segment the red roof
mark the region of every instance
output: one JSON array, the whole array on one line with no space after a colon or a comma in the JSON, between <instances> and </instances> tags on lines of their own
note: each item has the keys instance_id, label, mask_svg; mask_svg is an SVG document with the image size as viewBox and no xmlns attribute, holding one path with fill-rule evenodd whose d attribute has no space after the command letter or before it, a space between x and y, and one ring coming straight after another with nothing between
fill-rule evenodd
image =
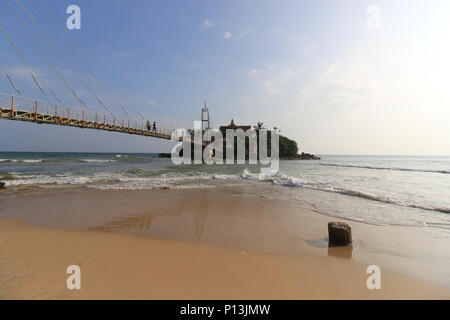
<instances>
[{"instance_id":1,"label":"red roof","mask_svg":"<svg viewBox=\"0 0 450 320\"><path fill-rule=\"evenodd\" d=\"M246 131L252 128L251 127L250 125L239 126L235 125L234 121L232 118L230 125L226 126L220 126L220 131L225 131L227 129L235 129L233 130L241 129L245 132Z\"/></svg>"}]
</instances>

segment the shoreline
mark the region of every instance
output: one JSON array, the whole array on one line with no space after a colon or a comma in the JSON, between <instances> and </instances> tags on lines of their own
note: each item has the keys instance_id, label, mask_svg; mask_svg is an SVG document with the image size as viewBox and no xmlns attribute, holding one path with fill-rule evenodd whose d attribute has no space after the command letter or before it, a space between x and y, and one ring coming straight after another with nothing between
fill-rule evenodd
<instances>
[{"instance_id":1,"label":"shoreline","mask_svg":"<svg viewBox=\"0 0 450 320\"><path fill-rule=\"evenodd\" d=\"M2 295L8 298L102 298L245 299L370 298L450 298L450 287L447 251L449 240L425 228L377 226L350 221L354 238L352 251L345 248L327 249L327 222L337 220L308 209L247 195L241 191L228 188L212 190L183 190L133 191L61 190L57 192L25 193L13 196L0 194L0 262L0 288L6 288ZM53 265L52 260L73 264L78 261L93 268L89 276L98 288L74 295L55 281L66 277L62 262ZM382 268L382 290L376 292L366 289L366 267L374 263ZM157 282L158 292L147 292L136 278L153 283L147 273L158 274L168 268L172 271L165 274L166 284ZM163 286L184 285L185 290L164 291ZM45 290L37 289L33 281L53 284ZM156 257L164 262L156 270L152 263ZM43 270L53 270L51 274L38 274L37 266ZM223 286L227 288L221 296L215 289ZM118 288L127 288L127 294L121 295ZM104 289L109 288L115 293L109 296ZM272 293L261 293L262 286ZM206 282L215 283L214 288L209 288ZM210 261L213 255L221 263ZM242 266L242 257L250 259ZM198 291L194 288L194 282L200 285ZM181 270L188 260L187 270ZM140 261L137 266L131 261ZM111 270L102 275L103 270ZM189 255L196 258L190 261Z\"/></svg>"}]
</instances>

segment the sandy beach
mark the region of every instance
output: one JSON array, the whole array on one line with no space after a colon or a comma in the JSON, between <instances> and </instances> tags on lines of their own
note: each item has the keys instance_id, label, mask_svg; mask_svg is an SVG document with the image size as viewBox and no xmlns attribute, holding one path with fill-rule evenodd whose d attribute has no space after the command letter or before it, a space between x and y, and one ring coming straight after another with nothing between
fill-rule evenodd
<instances>
[{"instance_id":1,"label":"sandy beach","mask_svg":"<svg viewBox=\"0 0 450 320\"><path fill-rule=\"evenodd\" d=\"M105 191L77 189L50 192L6 194L4 190L0 196L0 299L300 299L399 299L450 299L447 240L426 229L369 225L350 221L354 235L353 248L328 249L326 224L333 219L310 210L274 201L243 195L226 189L200 192L190 190L118 191ZM80 265L82 276L82 289L70 291L66 287L66 268L70 265ZM366 268L374 263L382 269L382 290L368 290Z\"/></svg>"}]
</instances>

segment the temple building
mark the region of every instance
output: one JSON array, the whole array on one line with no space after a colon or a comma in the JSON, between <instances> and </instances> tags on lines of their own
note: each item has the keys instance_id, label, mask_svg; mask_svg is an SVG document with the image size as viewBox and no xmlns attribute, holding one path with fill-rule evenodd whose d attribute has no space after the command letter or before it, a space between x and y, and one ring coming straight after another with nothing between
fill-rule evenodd
<instances>
[{"instance_id":1,"label":"temple building","mask_svg":"<svg viewBox=\"0 0 450 320\"><path fill-rule=\"evenodd\" d=\"M235 125L233 118L228 126L220 126L219 130L222 132L224 132L228 129L232 129L234 130L241 129L245 132L251 129L251 126L249 125L245 125L241 126Z\"/></svg>"}]
</instances>

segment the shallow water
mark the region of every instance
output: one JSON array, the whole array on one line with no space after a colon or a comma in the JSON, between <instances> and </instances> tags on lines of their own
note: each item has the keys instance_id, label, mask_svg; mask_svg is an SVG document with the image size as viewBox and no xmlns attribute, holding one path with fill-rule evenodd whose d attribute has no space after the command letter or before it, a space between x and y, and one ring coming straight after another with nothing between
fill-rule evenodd
<instances>
[{"instance_id":1,"label":"shallow water","mask_svg":"<svg viewBox=\"0 0 450 320\"><path fill-rule=\"evenodd\" d=\"M214 188L218 186L232 185L256 196L276 200L282 200L295 206L305 206L323 214L374 224L430 227L450 230L450 157L351 156L323 156L321 161L280 161L280 171L275 175L260 175L258 166L232 165L192 165L176 166L168 159L162 159L156 154L32 153L0 153L0 182L4 177L8 188L3 193L37 190L77 187L110 190L187 189Z\"/></svg>"}]
</instances>

